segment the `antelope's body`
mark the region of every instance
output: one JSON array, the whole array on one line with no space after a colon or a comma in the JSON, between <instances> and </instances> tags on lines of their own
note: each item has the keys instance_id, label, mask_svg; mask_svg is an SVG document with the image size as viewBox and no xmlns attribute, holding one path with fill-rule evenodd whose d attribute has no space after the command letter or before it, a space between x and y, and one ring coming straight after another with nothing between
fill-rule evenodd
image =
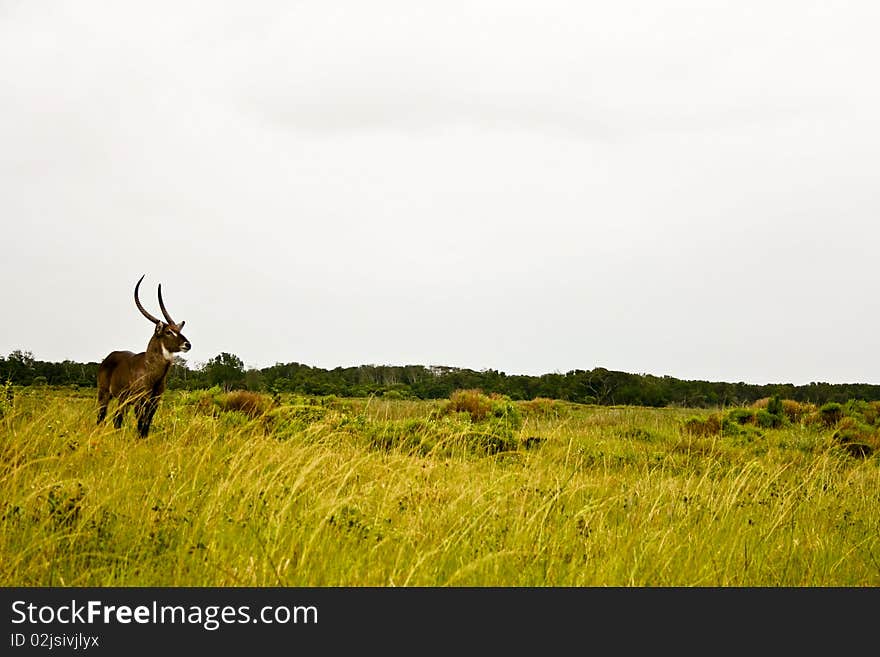
<instances>
[{"instance_id":1,"label":"antelope's body","mask_svg":"<svg viewBox=\"0 0 880 657\"><path fill-rule=\"evenodd\" d=\"M97 420L99 424L105 419L110 400L115 397L118 403L113 426L120 428L127 409L133 405L137 419L138 432L141 437L146 437L160 398L165 389L166 378L176 352L187 352L192 346L181 332L185 322L176 323L172 320L163 303L160 284L158 292L160 308L167 322L157 319L144 309L138 298L138 289L143 277L136 283L134 295L136 305L142 314L156 326L145 352L135 353L128 351L112 351L100 364L97 375L99 408Z\"/></svg>"}]
</instances>

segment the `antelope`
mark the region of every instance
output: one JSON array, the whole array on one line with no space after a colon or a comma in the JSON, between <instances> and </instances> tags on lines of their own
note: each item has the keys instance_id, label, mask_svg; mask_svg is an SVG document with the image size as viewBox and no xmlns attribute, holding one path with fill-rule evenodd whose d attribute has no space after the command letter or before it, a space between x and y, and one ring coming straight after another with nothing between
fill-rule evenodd
<instances>
[{"instance_id":1,"label":"antelope","mask_svg":"<svg viewBox=\"0 0 880 657\"><path fill-rule=\"evenodd\" d=\"M139 311L156 326L145 351L136 354L130 351L111 351L100 364L97 375L99 408L97 422L101 423L106 416L108 404L113 397L117 397L117 407L114 418L114 428L121 428L124 416L129 406L133 406L137 421L137 429L141 438L146 438L160 398L165 389L167 375L176 352L188 352L192 345L181 332L185 322L175 323L167 311L162 298L161 283L158 287L158 300L161 311L166 321L162 322L145 310L139 299L138 290L144 276L143 274L134 287L134 300Z\"/></svg>"}]
</instances>

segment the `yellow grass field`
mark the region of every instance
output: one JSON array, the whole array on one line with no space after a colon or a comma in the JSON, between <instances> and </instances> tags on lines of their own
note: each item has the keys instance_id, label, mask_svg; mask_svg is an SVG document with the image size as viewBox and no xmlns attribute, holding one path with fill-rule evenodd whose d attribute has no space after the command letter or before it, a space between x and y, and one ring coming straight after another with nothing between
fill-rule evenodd
<instances>
[{"instance_id":1,"label":"yellow grass field","mask_svg":"<svg viewBox=\"0 0 880 657\"><path fill-rule=\"evenodd\" d=\"M775 428L745 427L738 432L691 433L685 421L710 415L707 410L582 406L547 400L507 402L504 413L480 417L442 401L316 398L259 398L257 405L234 410L216 391L165 393L148 439L138 439L130 414L121 430L95 425L95 391L22 387L3 408L0 433L0 585L13 586L878 586L880 577L880 456L854 455L833 438L833 428L802 422Z\"/></svg>"}]
</instances>

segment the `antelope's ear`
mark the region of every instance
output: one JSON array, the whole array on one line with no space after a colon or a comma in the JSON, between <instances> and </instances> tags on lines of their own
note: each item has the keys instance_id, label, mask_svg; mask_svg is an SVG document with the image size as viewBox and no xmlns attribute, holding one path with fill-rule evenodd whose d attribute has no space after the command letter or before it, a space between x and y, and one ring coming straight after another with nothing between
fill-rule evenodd
<instances>
[{"instance_id":1,"label":"antelope's ear","mask_svg":"<svg viewBox=\"0 0 880 657\"><path fill-rule=\"evenodd\" d=\"M155 326L155 333L156 335L160 335L162 334L164 330L166 325L165 324L161 322L157 322Z\"/></svg>"},{"instance_id":2,"label":"antelope's ear","mask_svg":"<svg viewBox=\"0 0 880 657\"><path fill-rule=\"evenodd\" d=\"M183 327L184 327L185 321L181 321L178 325L178 329L182 331Z\"/></svg>"}]
</instances>

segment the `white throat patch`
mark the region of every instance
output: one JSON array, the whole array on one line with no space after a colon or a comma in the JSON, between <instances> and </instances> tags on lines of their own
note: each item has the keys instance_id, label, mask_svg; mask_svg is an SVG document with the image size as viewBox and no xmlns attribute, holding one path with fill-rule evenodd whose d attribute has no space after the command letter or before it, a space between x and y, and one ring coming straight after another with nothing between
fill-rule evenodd
<instances>
[{"instance_id":1,"label":"white throat patch","mask_svg":"<svg viewBox=\"0 0 880 657\"><path fill-rule=\"evenodd\" d=\"M165 360L171 362L169 361L173 361L173 356L172 352L168 351L164 344L159 343L161 344L162 354Z\"/></svg>"}]
</instances>

